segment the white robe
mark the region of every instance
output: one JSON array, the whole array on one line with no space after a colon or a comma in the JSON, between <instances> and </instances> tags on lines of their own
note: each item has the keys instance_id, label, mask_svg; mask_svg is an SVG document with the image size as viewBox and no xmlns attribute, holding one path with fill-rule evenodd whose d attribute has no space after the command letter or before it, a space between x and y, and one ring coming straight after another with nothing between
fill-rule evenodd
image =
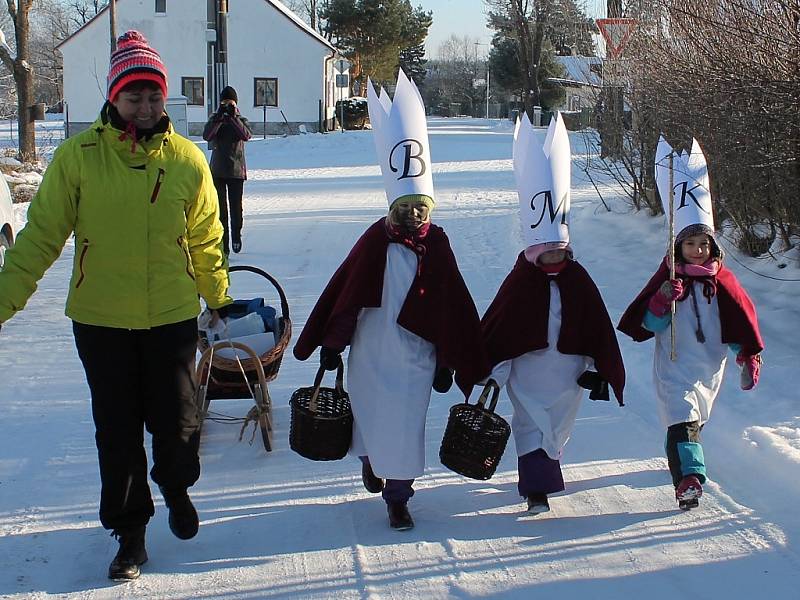
<instances>
[{"instance_id":1,"label":"white robe","mask_svg":"<svg viewBox=\"0 0 800 600\"><path fill-rule=\"evenodd\" d=\"M675 323L677 361L670 360L670 326L655 333L655 347L653 373L660 419L665 427L679 423L697 421L702 425L708 420L716 397L720 389L727 358L727 345L721 341L721 326L716 295L709 304L702 293L703 283L694 283L697 302L705 343L698 342L695 333L697 325L691 297L676 303Z\"/></svg>"},{"instance_id":2,"label":"white robe","mask_svg":"<svg viewBox=\"0 0 800 600\"><path fill-rule=\"evenodd\" d=\"M575 381L592 362L588 357L561 354L556 348L561 324L561 308L560 291L555 282L550 282L550 309L548 321L548 348L529 352L513 359L504 361L495 366L491 376L501 387L505 385L514 410L511 425L518 457L541 448L553 459L560 459L563 448L570 436L584 392Z\"/></svg>"},{"instance_id":3,"label":"white robe","mask_svg":"<svg viewBox=\"0 0 800 600\"><path fill-rule=\"evenodd\" d=\"M436 366L436 354L434 345L398 325L397 318L417 272L417 257L411 250L400 244L390 242L388 246L380 307L361 309L351 343L348 361L348 387L354 418L353 441L349 453L354 456L368 455L374 472L378 477L394 479L414 479L422 475L425 467L425 424Z\"/></svg>"}]
</instances>

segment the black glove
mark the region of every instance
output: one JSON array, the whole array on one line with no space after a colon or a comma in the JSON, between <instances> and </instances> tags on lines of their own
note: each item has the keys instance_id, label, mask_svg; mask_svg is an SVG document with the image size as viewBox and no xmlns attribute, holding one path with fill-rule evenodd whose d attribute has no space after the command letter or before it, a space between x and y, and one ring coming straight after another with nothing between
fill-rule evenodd
<instances>
[{"instance_id":1,"label":"black glove","mask_svg":"<svg viewBox=\"0 0 800 600\"><path fill-rule=\"evenodd\" d=\"M453 381L453 373L448 367L442 367L437 370L434 378L432 388L439 393L444 393L448 392L452 385Z\"/></svg>"},{"instance_id":2,"label":"black glove","mask_svg":"<svg viewBox=\"0 0 800 600\"><path fill-rule=\"evenodd\" d=\"M577 384L581 387L591 391L589 397L592 400L601 400L608 401L610 400L608 383L596 372L586 370L582 373L577 380Z\"/></svg>"},{"instance_id":3,"label":"black glove","mask_svg":"<svg viewBox=\"0 0 800 600\"><path fill-rule=\"evenodd\" d=\"M320 352L320 363L323 368L328 371L336 370L341 362L341 352L328 347L322 346Z\"/></svg>"}]
</instances>

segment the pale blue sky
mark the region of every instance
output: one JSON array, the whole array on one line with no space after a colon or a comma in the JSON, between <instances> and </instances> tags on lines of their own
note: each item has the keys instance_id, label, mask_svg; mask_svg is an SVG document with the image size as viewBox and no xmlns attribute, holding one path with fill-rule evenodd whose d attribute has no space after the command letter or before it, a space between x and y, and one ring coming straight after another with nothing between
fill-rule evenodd
<instances>
[{"instance_id":1,"label":"pale blue sky","mask_svg":"<svg viewBox=\"0 0 800 600\"><path fill-rule=\"evenodd\" d=\"M440 44L447 40L453 33L461 37L466 35L476 38L481 42L488 44L491 40L493 32L486 28L485 10L483 0L411 0L413 7L421 6L427 11L433 11L433 20L426 43L426 53L429 58L436 58ZM480 47L483 53L487 52L487 47Z\"/></svg>"},{"instance_id":2,"label":"pale blue sky","mask_svg":"<svg viewBox=\"0 0 800 600\"><path fill-rule=\"evenodd\" d=\"M422 6L425 10L433 12L433 20L426 43L426 53L429 58L437 58L439 45L455 33L460 37L467 35L471 37L478 38L480 42L488 44L491 40L493 32L486 27L486 11L483 0L411 0L412 6ZM605 0L579 0L591 16L597 16L604 12ZM488 47L479 46L479 55L488 52Z\"/></svg>"}]
</instances>

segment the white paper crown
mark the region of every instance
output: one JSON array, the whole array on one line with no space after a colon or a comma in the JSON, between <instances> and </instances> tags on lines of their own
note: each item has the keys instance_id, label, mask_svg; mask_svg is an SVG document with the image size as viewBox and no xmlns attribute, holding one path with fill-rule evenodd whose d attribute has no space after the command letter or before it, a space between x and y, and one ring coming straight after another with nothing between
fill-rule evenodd
<instances>
[{"instance_id":1,"label":"white paper crown","mask_svg":"<svg viewBox=\"0 0 800 600\"><path fill-rule=\"evenodd\" d=\"M384 89L380 89L380 96L376 93L370 79L367 83L368 108L377 155L382 172L387 199L390 206L396 199L409 194L421 194L434 198L432 173L425 110L421 96L415 84L400 69L393 102Z\"/></svg>"},{"instance_id":2,"label":"white paper crown","mask_svg":"<svg viewBox=\"0 0 800 600\"><path fill-rule=\"evenodd\" d=\"M527 246L548 242L569 242L569 230L571 155L568 134L559 112L551 121L544 140L535 131L526 114L516 123L513 146L513 167L520 205L520 217L523 240Z\"/></svg>"},{"instance_id":3,"label":"white paper crown","mask_svg":"<svg viewBox=\"0 0 800 600\"><path fill-rule=\"evenodd\" d=\"M689 225L702 224L714 229L712 205L706 159L696 139L693 138L691 151L686 153L674 153L672 162L674 202L674 230L676 235ZM661 135L657 148L655 160L655 176L664 211L668 218L670 210L669 201L670 196L669 181L670 174L669 163L669 155L674 152L670 144Z\"/></svg>"}]
</instances>

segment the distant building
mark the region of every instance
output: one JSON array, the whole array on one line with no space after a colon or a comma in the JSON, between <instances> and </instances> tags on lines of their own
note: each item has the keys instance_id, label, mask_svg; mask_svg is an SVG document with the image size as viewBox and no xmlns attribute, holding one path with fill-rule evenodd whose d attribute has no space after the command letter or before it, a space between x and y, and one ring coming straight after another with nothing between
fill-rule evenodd
<instances>
[{"instance_id":1,"label":"distant building","mask_svg":"<svg viewBox=\"0 0 800 600\"><path fill-rule=\"evenodd\" d=\"M263 133L265 124L267 133L296 133L302 125L309 131L332 129L336 100L349 97L348 90L335 87L337 49L277 0L116 0L117 35L129 29L140 30L160 54L169 72L169 95L186 97L186 118L189 134L199 135L208 117L218 107L219 91L227 84L237 89L240 112L251 121L255 133ZM71 133L86 128L95 120L105 99L110 50L109 16L107 7L58 46L63 56L64 91Z\"/></svg>"},{"instance_id":2,"label":"distant building","mask_svg":"<svg viewBox=\"0 0 800 600\"><path fill-rule=\"evenodd\" d=\"M587 108L591 109L595 107L602 84L601 70L603 61L598 57L576 56L555 56L556 61L563 67L565 74L563 78L549 78L548 82L559 84L564 89L566 96L563 105L553 108L563 111L580 111Z\"/></svg>"}]
</instances>

